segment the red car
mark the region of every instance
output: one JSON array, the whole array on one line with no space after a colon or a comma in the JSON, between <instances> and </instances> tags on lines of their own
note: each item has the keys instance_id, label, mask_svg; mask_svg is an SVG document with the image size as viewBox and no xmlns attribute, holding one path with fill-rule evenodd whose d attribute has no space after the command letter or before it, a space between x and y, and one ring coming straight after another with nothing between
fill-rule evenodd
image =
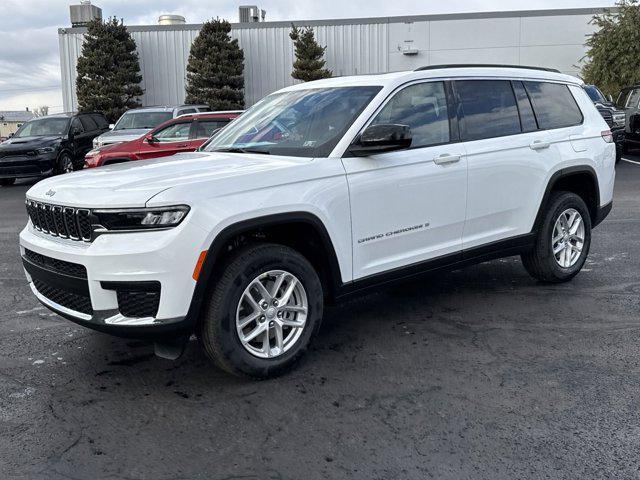
<instances>
[{"instance_id":1,"label":"red car","mask_svg":"<svg viewBox=\"0 0 640 480\"><path fill-rule=\"evenodd\" d=\"M110 164L168 156L178 153L194 151L204 143L217 129L221 128L240 115L243 111L226 111L224 112L210 112L184 115L170 120L160 125L145 135L135 140L105 146L88 152L85 157L85 168L92 168Z\"/></svg>"}]
</instances>

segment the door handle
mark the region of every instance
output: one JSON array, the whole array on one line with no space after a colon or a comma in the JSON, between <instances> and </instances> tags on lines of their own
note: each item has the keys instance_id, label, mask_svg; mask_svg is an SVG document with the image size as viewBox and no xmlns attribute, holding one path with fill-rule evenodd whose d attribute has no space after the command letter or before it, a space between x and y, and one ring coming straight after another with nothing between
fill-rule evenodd
<instances>
[{"instance_id":1,"label":"door handle","mask_svg":"<svg viewBox=\"0 0 640 480\"><path fill-rule=\"evenodd\" d=\"M530 148L533 150L540 150L545 149L550 147L551 143L546 141L540 140L535 140L530 144Z\"/></svg>"},{"instance_id":2,"label":"door handle","mask_svg":"<svg viewBox=\"0 0 640 480\"><path fill-rule=\"evenodd\" d=\"M462 156L460 155L443 154L443 155L438 156L434 159L434 163L438 165L443 165L453 163L460 161Z\"/></svg>"}]
</instances>

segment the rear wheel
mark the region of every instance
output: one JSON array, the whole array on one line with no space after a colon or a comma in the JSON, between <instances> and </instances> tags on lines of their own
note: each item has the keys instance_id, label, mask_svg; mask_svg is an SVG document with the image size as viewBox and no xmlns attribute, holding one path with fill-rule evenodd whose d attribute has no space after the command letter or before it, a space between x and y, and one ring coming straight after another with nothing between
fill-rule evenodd
<instances>
[{"instance_id":1,"label":"rear wheel","mask_svg":"<svg viewBox=\"0 0 640 480\"><path fill-rule=\"evenodd\" d=\"M323 295L321 283L316 272L306 258L291 248L272 243L248 247L231 259L211 291L199 329L200 340L206 353L217 365L230 373L258 378L268 378L282 374L294 367L304 354L311 340L319 330L323 311Z\"/></svg>"},{"instance_id":2,"label":"rear wheel","mask_svg":"<svg viewBox=\"0 0 640 480\"><path fill-rule=\"evenodd\" d=\"M589 211L583 199L572 192L557 192L550 199L537 235L534 249L530 252L522 255L522 261L528 273L539 280L554 283L569 281L579 273L585 262L589 252L591 237L591 223Z\"/></svg>"},{"instance_id":3,"label":"rear wheel","mask_svg":"<svg viewBox=\"0 0 640 480\"><path fill-rule=\"evenodd\" d=\"M68 153L63 153L59 158L57 163L56 170L56 174L61 174L70 173L74 171L74 166L73 161L71 157Z\"/></svg>"},{"instance_id":4,"label":"rear wheel","mask_svg":"<svg viewBox=\"0 0 640 480\"><path fill-rule=\"evenodd\" d=\"M0 179L0 186L9 186L13 185L16 181L16 179L14 178L9 178L5 179Z\"/></svg>"}]
</instances>

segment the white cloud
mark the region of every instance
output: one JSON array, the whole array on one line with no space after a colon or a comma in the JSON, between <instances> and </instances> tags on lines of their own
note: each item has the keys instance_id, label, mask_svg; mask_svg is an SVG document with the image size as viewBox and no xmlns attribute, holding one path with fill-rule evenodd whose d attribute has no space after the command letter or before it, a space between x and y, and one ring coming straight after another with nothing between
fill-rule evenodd
<instances>
[{"instance_id":1,"label":"white cloud","mask_svg":"<svg viewBox=\"0 0 640 480\"><path fill-rule=\"evenodd\" d=\"M444 2L417 0L350 0L257 0L250 2L243 0L179 0L94 0L94 4L102 7L104 17L115 16L122 19L129 25L154 24L160 14L172 13L184 15L189 23L198 23L214 17L225 18L233 22L237 20L237 9L240 4L255 3L267 11L267 20L305 20L329 18L373 17L482 11L596 7L614 3L614 0L511 0L507 2L500 0L451 0ZM0 109L20 109L45 104L55 107L61 106L60 75L57 29L69 25L69 3L78 3L72 0L1 0L0 16L3 20L0 26Z\"/></svg>"}]
</instances>

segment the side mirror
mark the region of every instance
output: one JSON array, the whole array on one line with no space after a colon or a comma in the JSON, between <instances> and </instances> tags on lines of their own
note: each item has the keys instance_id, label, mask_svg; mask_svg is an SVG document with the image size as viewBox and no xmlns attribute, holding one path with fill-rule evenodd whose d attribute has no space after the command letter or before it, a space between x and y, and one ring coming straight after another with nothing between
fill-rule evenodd
<instances>
[{"instance_id":1,"label":"side mirror","mask_svg":"<svg viewBox=\"0 0 640 480\"><path fill-rule=\"evenodd\" d=\"M108 128L110 129L108 130L113 130L115 128L115 124L109 124Z\"/></svg>"},{"instance_id":2,"label":"side mirror","mask_svg":"<svg viewBox=\"0 0 640 480\"><path fill-rule=\"evenodd\" d=\"M406 125L394 124L381 124L368 126L347 150L354 156L368 156L374 154L394 151L410 148L412 141L412 137L410 127Z\"/></svg>"},{"instance_id":3,"label":"side mirror","mask_svg":"<svg viewBox=\"0 0 640 480\"><path fill-rule=\"evenodd\" d=\"M157 143L158 139L152 134L150 133L145 136L145 141L150 144Z\"/></svg>"},{"instance_id":4,"label":"side mirror","mask_svg":"<svg viewBox=\"0 0 640 480\"><path fill-rule=\"evenodd\" d=\"M14 135L13 131L12 133L10 133L8 134L8 138L12 138Z\"/></svg>"}]
</instances>

